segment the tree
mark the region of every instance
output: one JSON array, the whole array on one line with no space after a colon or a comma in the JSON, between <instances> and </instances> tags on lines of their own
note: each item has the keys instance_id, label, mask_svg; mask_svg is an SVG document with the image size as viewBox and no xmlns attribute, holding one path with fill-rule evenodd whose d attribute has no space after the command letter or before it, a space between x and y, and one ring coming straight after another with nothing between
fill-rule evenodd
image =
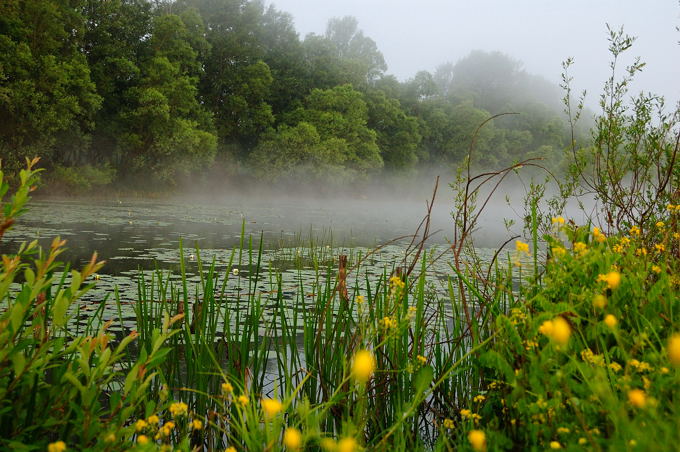
<instances>
[{"instance_id":1,"label":"tree","mask_svg":"<svg viewBox=\"0 0 680 452\"><path fill-rule=\"evenodd\" d=\"M348 17L331 19L323 36L311 34L306 37L303 44L306 59L308 63L313 87L328 88L342 84L349 83L356 87L364 88L372 84L379 79L387 68L383 56L379 51L375 42L358 29L358 22L354 17Z\"/></svg>"},{"instance_id":2,"label":"tree","mask_svg":"<svg viewBox=\"0 0 680 452\"><path fill-rule=\"evenodd\" d=\"M142 171L151 170L154 177L161 182L172 182L178 172L188 172L210 164L214 157L217 145L217 138L214 132L212 116L198 100L198 78L190 74L201 71L197 61L200 49L207 49L207 44L191 34L180 16L170 14L156 18L154 32L149 42L155 55L142 66L143 77L139 84L126 92L127 104L131 106L123 111L122 116L126 127L121 139L132 174ZM195 30L196 25L194 15L184 15L190 18Z\"/></svg>"},{"instance_id":3,"label":"tree","mask_svg":"<svg viewBox=\"0 0 680 452\"><path fill-rule=\"evenodd\" d=\"M379 90L371 90L366 95L368 110L368 127L377 132L377 143L386 168L402 170L413 166L418 162L417 150L421 140L417 118L407 115L401 107L399 101L393 98L388 98L384 92Z\"/></svg>"},{"instance_id":4,"label":"tree","mask_svg":"<svg viewBox=\"0 0 680 452\"><path fill-rule=\"evenodd\" d=\"M383 167L383 162L377 142L377 133L368 127L368 108L361 93L355 90L349 85L343 85L327 90L314 89L305 101L305 107L299 110L297 114L304 121L315 126L322 140L327 140L334 138L344 141L347 147L337 147L346 153L340 159L348 167L362 172Z\"/></svg>"},{"instance_id":5,"label":"tree","mask_svg":"<svg viewBox=\"0 0 680 452\"><path fill-rule=\"evenodd\" d=\"M9 166L20 165L24 157L40 154L48 164L59 163L75 163L86 156L89 146L89 133L93 126L94 115L101 105L101 98L96 94L86 59L79 50L82 45L84 21L77 4L72 5L54 0L6 0L0 4L0 152ZM59 153L54 145L59 141Z\"/></svg>"}]
</instances>

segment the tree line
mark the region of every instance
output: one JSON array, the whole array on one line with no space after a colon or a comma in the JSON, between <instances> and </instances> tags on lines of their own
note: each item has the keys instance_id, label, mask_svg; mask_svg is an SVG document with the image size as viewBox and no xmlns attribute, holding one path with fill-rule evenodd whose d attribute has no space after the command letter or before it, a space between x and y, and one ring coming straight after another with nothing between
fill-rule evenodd
<instances>
[{"instance_id":1,"label":"tree line","mask_svg":"<svg viewBox=\"0 0 680 452\"><path fill-rule=\"evenodd\" d=\"M324 33L299 37L290 15L258 0L4 0L0 5L0 153L5 167L18 168L26 156L41 155L46 165L67 173L69 168L113 179L171 184L190 174L245 174L264 179L296 178L357 180L382 171L412 172L422 167L460 164L479 125L494 114L512 111L522 114L501 117L481 129L476 140L476 165L505 165L529 156L543 156L556 166L570 137L561 113L559 87L524 71L520 62L500 53L475 51L454 63L445 63L432 72L422 71L403 83L388 73L385 61L375 42L363 33L354 17L331 18Z\"/></svg>"}]
</instances>

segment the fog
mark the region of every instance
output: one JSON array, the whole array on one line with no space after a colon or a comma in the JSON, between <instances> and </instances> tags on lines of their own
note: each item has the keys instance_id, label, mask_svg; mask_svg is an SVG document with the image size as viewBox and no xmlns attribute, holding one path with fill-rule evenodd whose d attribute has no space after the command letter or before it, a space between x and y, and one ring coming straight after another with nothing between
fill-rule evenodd
<instances>
[{"instance_id":1,"label":"fog","mask_svg":"<svg viewBox=\"0 0 680 452\"><path fill-rule=\"evenodd\" d=\"M265 239L296 235L303 239L332 237L336 244L367 246L381 245L418 232L418 238L422 237L423 229L417 228L428 212L428 206L434 198L430 219L430 244L448 244L454 241L454 214L457 207L454 187L455 170L430 168L415 175L380 175L360 182L332 187L320 182L264 184L239 184L211 183L215 188L211 190L199 185L183 187L178 196L160 201L173 203L179 206L203 206L211 212L240 212L250 233L264 232ZM490 191L497 178L482 187L478 196L476 212L481 212L472 236L476 247L496 249L512 236L528 237L523 219L529 214L525 207L525 201L531 180L539 182L544 180L545 173L535 173L526 168L507 176L492 194ZM586 224L592 212L579 209L575 199L571 199L562 214L577 224ZM547 201L554 193L549 183L539 206L547 214ZM472 170L472 176L479 174L482 170ZM489 194L488 203L481 209L483 203ZM592 207L592 202L581 199L587 205Z\"/></svg>"},{"instance_id":2,"label":"fog","mask_svg":"<svg viewBox=\"0 0 680 452\"><path fill-rule=\"evenodd\" d=\"M356 17L365 34L375 40L388 65L388 72L405 81L420 70L434 71L437 66L448 61L455 62L473 50L500 51L522 61L527 72L541 75L553 82L559 82L562 61L573 56L576 63L572 71L577 89L586 89L590 94L586 102L592 107L597 105L597 97L609 72L606 23L616 28L624 25L626 33L639 37L623 63L631 62L634 56L640 56L648 64L631 91L645 90L664 95L671 105L680 100L680 44L680 33L675 29L680 23L680 5L677 0L654 0L645 2L634 0L574 0L567 2L551 0L481 0L470 2L451 0L422 0L417 2L404 0L270 0L266 2L292 15L301 38L310 33L322 34L329 18L350 15Z\"/></svg>"}]
</instances>

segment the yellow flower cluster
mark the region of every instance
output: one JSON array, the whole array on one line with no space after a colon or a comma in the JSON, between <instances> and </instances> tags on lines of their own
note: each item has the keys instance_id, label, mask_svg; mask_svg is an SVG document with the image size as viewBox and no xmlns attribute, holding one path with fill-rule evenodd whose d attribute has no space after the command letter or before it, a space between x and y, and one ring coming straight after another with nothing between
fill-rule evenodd
<instances>
[{"instance_id":1,"label":"yellow flower cluster","mask_svg":"<svg viewBox=\"0 0 680 452\"><path fill-rule=\"evenodd\" d=\"M604 367L605 363L604 356L600 354L596 354L589 348L588 348L581 351L581 357L584 362L602 367Z\"/></svg>"},{"instance_id":2,"label":"yellow flower cluster","mask_svg":"<svg viewBox=\"0 0 680 452\"><path fill-rule=\"evenodd\" d=\"M392 276L389 280L390 285L394 288L397 288L402 289L405 287L405 283L400 277L396 276Z\"/></svg>"},{"instance_id":3,"label":"yellow flower cluster","mask_svg":"<svg viewBox=\"0 0 680 452\"><path fill-rule=\"evenodd\" d=\"M630 229L630 234L632 235L639 236L641 233L641 231L639 227L637 226L632 226Z\"/></svg>"},{"instance_id":4,"label":"yellow flower cluster","mask_svg":"<svg viewBox=\"0 0 680 452\"><path fill-rule=\"evenodd\" d=\"M628 392L628 399L631 404L637 408L642 408L646 405L647 401L646 395L644 391L640 389L633 389Z\"/></svg>"},{"instance_id":5,"label":"yellow flower cluster","mask_svg":"<svg viewBox=\"0 0 680 452\"><path fill-rule=\"evenodd\" d=\"M148 425L148 424L145 420L139 419L135 424L135 430L138 432L140 432L145 429Z\"/></svg>"},{"instance_id":6,"label":"yellow flower cluster","mask_svg":"<svg viewBox=\"0 0 680 452\"><path fill-rule=\"evenodd\" d=\"M563 225L565 224L565 220L563 217L559 216L560 217L552 217L552 224L556 224Z\"/></svg>"},{"instance_id":7,"label":"yellow flower cluster","mask_svg":"<svg viewBox=\"0 0 680 452\"><path fill-rule=\"evenodd\" d=\"M55 441L57 442L50 443L48 446L48 452L64 452L67 448L66 444L62 441Z\"/></svg>"},{"instance_id":8,"label":"yellow flower cluster","mask_svg":"<svg viewBox=\"0 0 680 452\"><path fill-rule=\"evenodd\" d=\"M464 419L473 420L475 423L481 420L481 416L479 414L475 413L468 409L461 409L460 412L461 415Z\"/></svg>"},{"instance_id":9,"label":"yellow flower cluster","mask_svg":"<svg viewBox=\"0 0 680 452\"><path fill-rule=\"evenodd\" d=\"M425 365L427 363L427 359L426 357L418 354L416 358L421 365Z\"/></svg>"},{"instance_id":10,"label":"yellow flower cluster","mask_svg":"<svg viewBox=\"0 0 680 452\"><path fill-rule=\"evenodd\" d=\"M484 395L478 395L473 398L473 402L478 403L480 403L487 399L486 398Z\"/></svg>"},{"instance_id":11,"label":"yellow flower cluster","mask_svg":"<svg viewBox=\"0 0 680 452\"><path fill-rule=\"evenodd\" d=\"M270 419L277 415L281 411L283 407L282 403L278 400L274 399L266 398L261 400L261 405L266 419Z\"/></svg>"},{"instance_id":12,"label":"yellow flower cluster","mask_svg":"<svg viewBox=\"0 0 680 452\"><path fill-rule=\"evenodd\" d=\"M558 344L561 345L566 345L569 341L571 334L571 328L568 322L563 317L559 316L551 320L544 321L539 328L540 333L548 337Z\"/></svg>"},{"instance_id":13,"label":"yellow flower cluster","mask_svg":"<svg viewBox=\"0 0 680 452\"><path fill-rule=\"evenodd\" d=\"M230 383L226 382L224 383L222 383L221 388L223 393L228 395L229 394L233 393L234 388L233 387Z\"/></svg>"},{"instance_id":14,"label":"yellow flower cluster","mask_svg":"<svg viewBox=\"0 0 680 452\"><path fill-rule=\"evenodd\" d=\"M576 253L580 256L584 256L588 251L587 246L585 243L581 242L575 242L573 245L573 249L575 253Z\"/></svg>"},{"instance_id":15,"label":"yellow flower cluster","mask_svg":"<svg viewBox=\"0 0 680 452\"><path fill-rule=\"evenodd\" d=\"M296 428L288 427L284 432L283 439L283 443L286 448L293 451L299 450L302 444L302 435L300 431Z\"/></svg>"},{"instance_id":16,"label":"yellow flower cluster","mask_svg":"<svg viewBox=\"0 0 680 452\"><path fill-rule=\"evenodd\" d=\"M367 350L360 350L355 354L352 366L352 373L359 382L365 382L369 380L374 372L376 367L376 361L372 353Z\"/></svg>"},{"instance_id":17,"label":"yellow flower cluster","mask_svg":"<svg viewBox=\"0 0 680 452\"><path fill-rule=\"evenodd\" d=\"M644 361L640 361L636 359L632 359L627 363L630 365L634 368L635 368L637 372L649 372L653 370L652 366L648 363Z\"/></svg>"},{"instance_id":18,"label":"yellow flower cluster","mask_svg":"<svg viewBox=\"0 0 680 452\"><path fill-rule=\"evenodd\" d=\"M236 398L237 403L243 407L247 406L249 403L249 398L245 395L242 394Z\"/></svg>"},{"instance_id":19,"label":"yellow flower cluster","mask_svg":"<svg viewBox=\"0 0 680 452\"><path fill-rule=\"evenodd\" d=\"M594 240L600 243L604 242L606 240L606 236L602 233L598 227L594 227L593 230L593 236Z\"/></svg>"},{"instance_id":20,"label":"yellow flower cluster","mask_svg":"<svg viewBox=\"0 0 680 452\"><path fill-rule=\"evenodd\" d=\"M519 240L517 240L515 246L516 244L516 251L520 253L522 253L529 254L530 250L529 249L529 245Z\"/></svg>"},{"instance_id":21,"label":"yellow flower cluster","mask_svg":"<svg viewBox=\"0 0 680 452\"><path fill-rule=\"evenodd\" d=\"M606 282L609 289L616 289L620 284L621 280L621 276L619 272L615 271L611 271L606 274L602 274L598 275L597 282Z\"/></svg>"},{"instance_id":22,"label":"yellow flower cluster","mask_svg":"<svg viewBox=\"0 0 680 452\"><path fill-rule=\"evenodd\" d=\"M471 430L468 434L468 439L474 451L485 451L487 446L486 443L486 437L484 432L480 430Z\"/></svg>"},{"instance_id":23,"label":"yellow flower cluster","mask_svg":"<svg viewBox=\"0 0 680 452\"><path fill-rule=\"evenodd\" d=\"M173 417L176 417L181 416L187 414L188 407L186 403L182 402L171 403L169 410Z\"/></svg>"},{"instance_id":24,"label":"yellow flower cluster","mask_svg":"<svg viewBox=\"0 0 680 452\"><path fill-rule=\"evenodd\" d=\"M667 347L667 351L668 357L671 363L676 366L680 366L680 333L675 333L669 338Z\"/></svg>"},{"instance_id":25,"label":"yellow flower cluster","mask_svg":"<svg viewBox=\"0 0 680 452\"><path fill-rule=\"evenodd\" d=\"M605 325L611 329L612 329L616 326L618 322L615 316L611 314L609 314L605 316L604 321Z\"/></svg>"},{"instance_id":26,"label":"yellow flower cluster","mask_svg":"<svg viewBox=\"0 0 680 452\"><path fill-rule=\"evenodd\" d=\"M365 297L361 295L359 295L355 298L355 302L359 305L363 304L365 301Z\"/></svg>"},{"instance_id":27,"label":"yellow flower cluster","mask_svg":"<svg viewBox=\"0 0 680 452\"><path fill-rule=\"evenodd\" d=\"M393 328L397 328L398 324L398 323L396 319L388 316L384 316L379 322L380 327L387 330Z\"/></svg>"},{"instance_id":28,"label":"yellow flower cluster","mask_svg":"<svg viewBox=\"0 0 680 452\"><path fill-rule=\"evenodd\" d=\"M171 421L167 421L169 422L165 422L159 431L155 436L154 438L156 439L160 439L164 437L169 437L175 427L175 423Z\"/></svg>"},{"instance_id":29,"label":"yellow flower cluster","mask_svg":"<svg viewBox=\"0 0 680 452\"><path fill-rule=\"evenodd\" d=\"M443 424L444 428L449 429L453 429L455 425L453 420L448 418L446 418L445 420L444 418Z\"/></svg>"},{"instance_id":30,"label":"yellow flower cluster","mask_svg":"<svg viewBox=\"0 0 680 452\"><path fill-rule=\"evenodd\" d=\"M561 246L556 246L558 247L552 247L551 249L553 256L559 258L563 257L566 253L566 249L565 248Z\"/></svg>"},{"instance_id":31,"label":"yellow flower cluster","mask_svg":"<svg viewBox=\"0 0 680 452\"><path fill-rule=\"evenodd\" d=\"M672 213L680 213L680 204L676 205L670 204L669 203L666 207L669 212Z\"/></svg>"}]
</instances>

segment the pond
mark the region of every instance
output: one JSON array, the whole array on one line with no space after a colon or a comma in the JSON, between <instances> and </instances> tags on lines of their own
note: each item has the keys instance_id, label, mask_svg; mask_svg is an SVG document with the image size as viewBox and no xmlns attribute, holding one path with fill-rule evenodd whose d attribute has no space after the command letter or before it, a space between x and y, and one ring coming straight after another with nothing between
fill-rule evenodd
<instances>
[{"instance_id":1,"label":"pond","mask_svg":"<svg viewBox=\"0 0 680 452\"><path fill-rule=\"evenodd\" d=\"M57 236L67 240L67 251L60 257L77 269L88 261L94 250L107 263L97 276L96 287L84 297L73 320L75 327L87 323L88 313L96 312L104 299L103 320L120 318L111 329L131 328L135 320L135 305L139 298L138 281L141 275L149 282L157 269L163 270L165 279L178 282L182 257L189 283L200 283L199 261L206 267L215 265L217 287L223 287L227 299L235 299L243 293L271 294L275 290L276 274L281 276L283 299L294 300L300 286L311 293L321 277L335 278L338 255L349 255L350 271L348 275L348 288L362 287L392 272L396 265L403 264L410 242L409 236L415 232L425 213L425 201L350 199L352 200L286 199L234 199L203 203L195 199L155 200L105 200L42 199L31 202L29 211L5 237L0 247L1 253L12 253L21 241L37 239L45 248ZM447 289L446 279L451 275L450 256L434 259L446 251L452 231L450 208L441 203L433 209L431 231L440 231L428 241L428 280L442 283L431 289L446 295ZM493 249L481 248L477 251L483 259L491 259ZM115 288L118 292L120 307L110 301ZM260 256L258 271L252 256ZM361 269L353 267L360 261Z\"/></svg>"}]
</instances>

